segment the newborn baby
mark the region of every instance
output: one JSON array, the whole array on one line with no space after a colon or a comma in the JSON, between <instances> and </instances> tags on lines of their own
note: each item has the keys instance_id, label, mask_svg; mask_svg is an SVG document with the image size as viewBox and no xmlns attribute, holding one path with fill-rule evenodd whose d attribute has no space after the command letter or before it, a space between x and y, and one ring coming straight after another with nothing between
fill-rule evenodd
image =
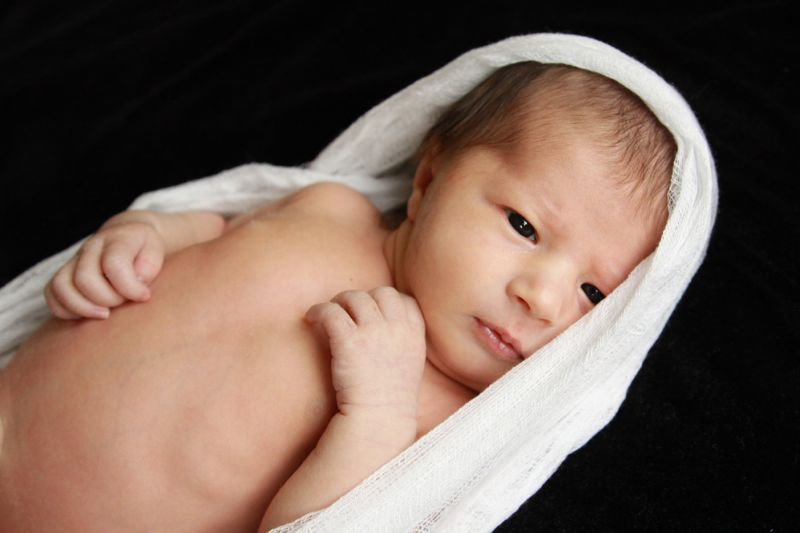
<instances>
[{"instance_id":1,"label":"newborn baby","mask_svg":"<svg viewBox=\"0 0 800 533\"><path fill-rule=\"evenodd\" d=\"M0 375L0 518L3 531L262 531L329 505L599 303L655 248L666 220L668 186L675 149L673 138L636 96L607 78L572 67L525 62L501 68L444 112L420 146L405 220L396 228L387 227L378 211L360 194L340 184L320 183L230 221L212 213L125 212L110 219L55 276L45 291L54 316L26 343Z\"/></svg>"}]
</instances>

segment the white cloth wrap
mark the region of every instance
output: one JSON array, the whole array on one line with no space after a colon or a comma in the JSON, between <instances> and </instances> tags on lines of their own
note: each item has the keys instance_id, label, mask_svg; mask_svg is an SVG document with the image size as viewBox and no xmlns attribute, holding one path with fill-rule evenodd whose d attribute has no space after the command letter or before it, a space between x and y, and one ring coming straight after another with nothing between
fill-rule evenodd
<instances>
[{"instance_id":1,"label":"white cloth wrap","mask_svg":"<svg viewBox=\"0 0 800 533\"><path fill-rule=\"evenodd\" d=\"M321 179L342 181L364 192L382 209L401 203L409 192L408 176L400 172L439 113L499 66L525 60L574 65L615 79L641 97L674 136L678 146L670 193L670 217L657 249L598 307L483 392L414 445L325 510L305 516L281 531L489 531L503 521L543 484L564 459L608 423L618 409L635 374L704 257L716 211L717 197L716 175L708 144L690 108L677 92L647 67L609 46L586 37L557 34L539 34L512 38L466 53L439 70L404 89L366 113L339 136L306 169L247 164L208 178L142 195L131 207L170 211L194 208L212 209L229 213L238 212ZM78 244L30 269L0 291L0 352L7 355L48 316L40 290L59 265L77 249Z\"/></svg>"}]
</instances>

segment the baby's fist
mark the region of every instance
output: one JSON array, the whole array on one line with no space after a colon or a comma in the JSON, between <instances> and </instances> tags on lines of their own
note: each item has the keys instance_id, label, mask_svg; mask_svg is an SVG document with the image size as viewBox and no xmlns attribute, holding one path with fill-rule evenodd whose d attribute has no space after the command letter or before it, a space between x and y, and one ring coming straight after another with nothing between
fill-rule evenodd
<instances>
[{"instance_id":1,"label":"baby's fist","mask_svg":"<svg viewBox=\"0 0 800 533\"><path fill-rule=\"evenodd\" d=\"M425 328L423 318L415 300L391 287L381 287L368 291L344 291L330 301L312 306L306 314L307 320L321 328L328 337L332 358L332 378L340 413L347 414L356 410L387 410L393 415L415 418L419 388L426 355Z\"/></svg>"},{"instance_id":2,"label":"baby's fist","mask_svg":"<svg viewBox=\"0 0 800 533\"><path fill-rule=\"evenodd\" d=\"M164 257L164 241L152 225L140 221L105 225L85 241L76 255L60 268L45 288L45 298L53 314L61 319L92 318L107 318L111 309L127 301L147 301L150 296L149 283L160 271Z\"/></svg>"}]
</instances>

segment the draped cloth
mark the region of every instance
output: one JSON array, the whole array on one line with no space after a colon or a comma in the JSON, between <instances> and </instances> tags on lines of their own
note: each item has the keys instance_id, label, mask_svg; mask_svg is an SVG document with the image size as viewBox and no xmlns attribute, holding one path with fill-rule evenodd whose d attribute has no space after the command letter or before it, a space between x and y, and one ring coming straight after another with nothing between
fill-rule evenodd
<instances>
[{"instance_id":1,"label":"draped cloth","mask_svg":"<svg viewBox=\"0 0 800 533\"><path fill-rule=\"evenodd\" d=\"M610 77L637 94L674 136L677 148L669 194L669 219L656 250L638 265L626 280L599 305L547 345L513 369L400 455L330 506L279 529L286 531L488 531L499 524L540 488L561 462L607 424L617 411L630 384L705 255L718 204L716 174L707 141L688 104L669 84L641 63L611 47L590 38L556 33L514 37L468 52L374 107L357 120L304 168L289 168L260 164L243 165L214 176L142 195L130 207L166 211L207 208L232 215L320 180L341 181L363 192L382 210L403 203L410 189L411 157L425 133L442 111L500 66L525 60L572 65ZM77 244L33 267L0 290L0 362L7 362L16 347L48 317L41 289L54 272L81 244Z\"/></svg>"}]
</instances>

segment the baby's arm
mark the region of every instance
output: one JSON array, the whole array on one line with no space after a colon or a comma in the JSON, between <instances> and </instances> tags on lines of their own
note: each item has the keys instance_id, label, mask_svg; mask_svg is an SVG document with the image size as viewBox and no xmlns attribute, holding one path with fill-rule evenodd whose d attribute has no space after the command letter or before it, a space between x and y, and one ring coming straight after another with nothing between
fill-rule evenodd
<instances>
[{"instance_id":1,"label":"baby's arm","mask_svg":"<svg viewBox=\"0 0 800 533\"><path fill-rule=\"evenodd\" d=\"M45 288L45 297L53 315L64 319L108 317L110 309L128 301L146 301L150 296L149 285L159 272L166 255L191 245L218 237L225 230L225 221L219 214L197 211L172 214L147 211L126 211L111 218L83 244L79 252L58 271Z\"/></svg>"},{"instance_id":2,"label":"baby's arm","mask_svg":"<svg viewBox=\"0 0 800 533\"><path fill-rule=\"evenodd\" d=\"M414 442L417 432L417 406L419 389L426 353L424 322L415 300L387 286L369 292L349 291L340 294L331 302L316 305L309 310L307 319L321 328L328 337L332 356L332 377L338 409L312 452L283 486L270 503L259 530L263 531L294 520L307 513L326 507Z\"/></svg>"}]
</instances>

